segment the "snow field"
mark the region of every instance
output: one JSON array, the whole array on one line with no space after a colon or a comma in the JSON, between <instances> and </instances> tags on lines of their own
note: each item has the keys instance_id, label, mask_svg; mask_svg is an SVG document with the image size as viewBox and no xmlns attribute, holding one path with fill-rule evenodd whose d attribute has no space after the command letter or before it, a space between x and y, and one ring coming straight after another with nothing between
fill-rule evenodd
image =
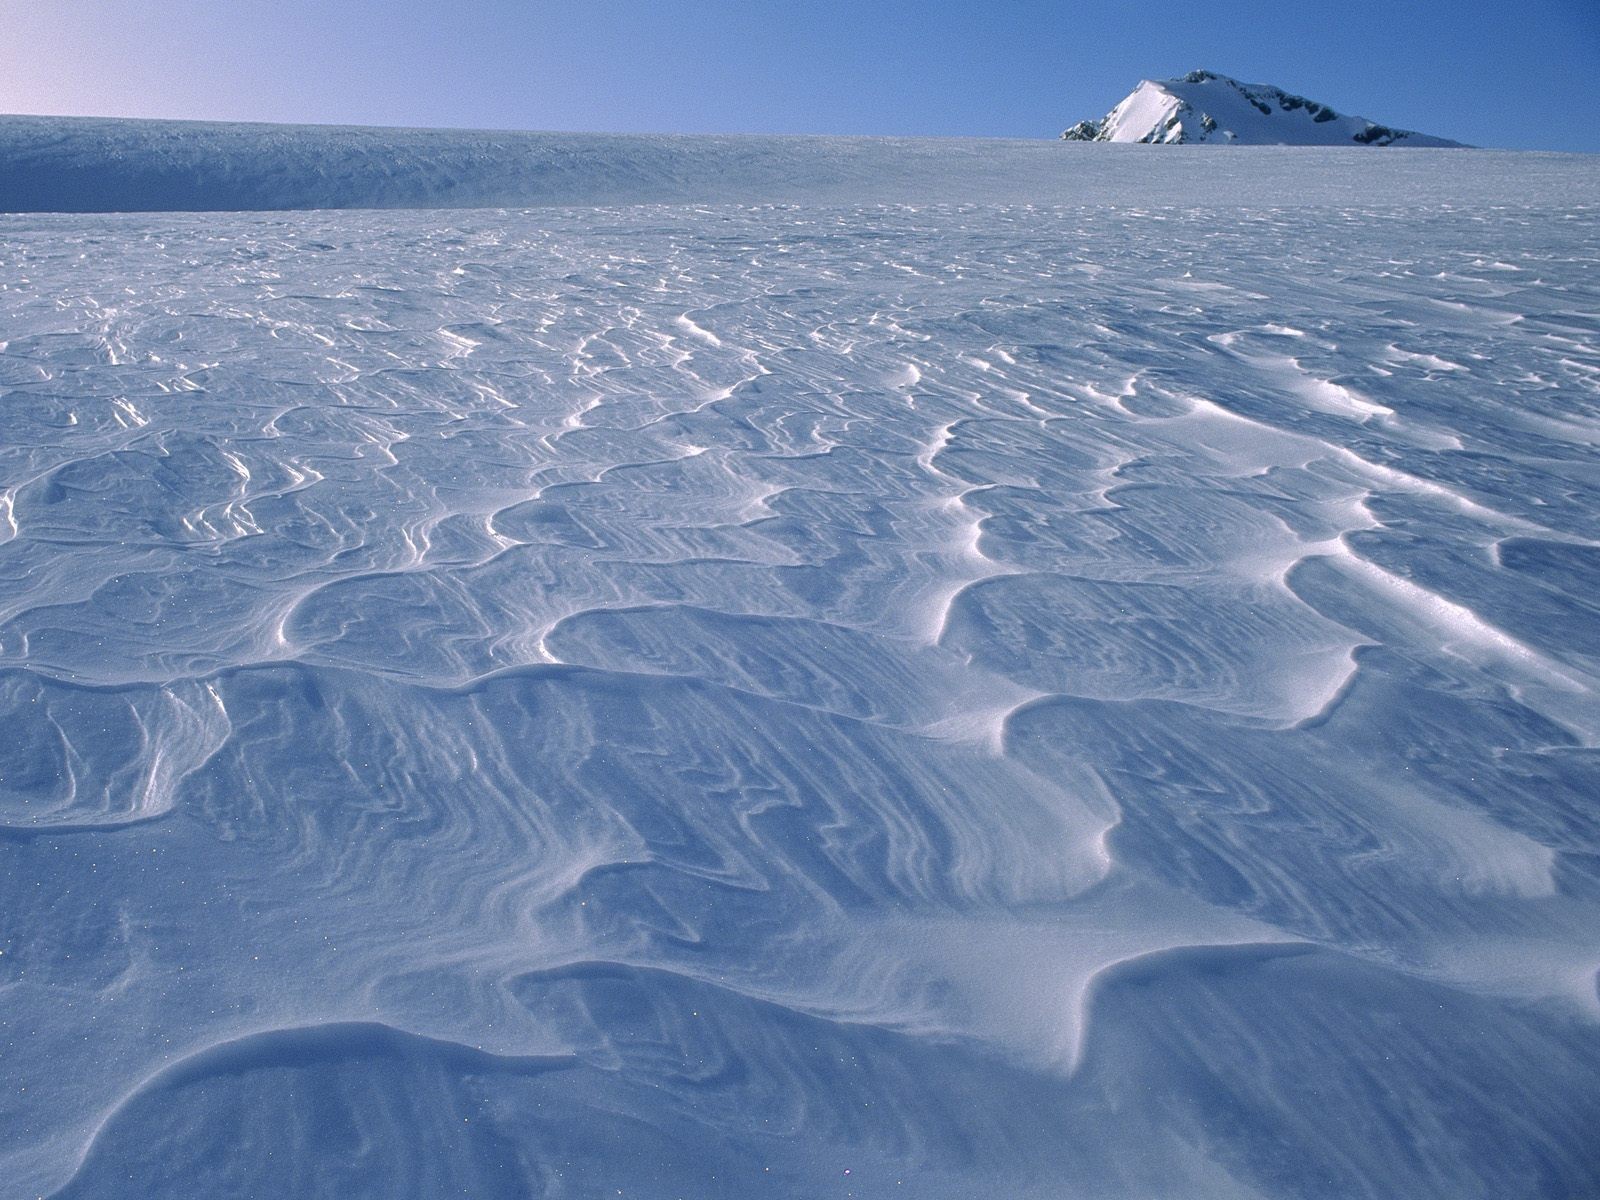
<instances>
[{"instance_id":1,"label":"snow field","mask_svg":"<svg viewBox=\"0 0 1600 1200\"><path fill-rule=\"evenodd\" d=\"M1501 207L1376 206L716 205L494 212L8 218L0 249L0 680L12 731L0 744L0 1173L25 1195L110 1196L1574 1196L1594 1189L1600 1092L1596 854L1600 379L1600 223L1572 204L1581 176Z\"/></svg>"}]
</instances>

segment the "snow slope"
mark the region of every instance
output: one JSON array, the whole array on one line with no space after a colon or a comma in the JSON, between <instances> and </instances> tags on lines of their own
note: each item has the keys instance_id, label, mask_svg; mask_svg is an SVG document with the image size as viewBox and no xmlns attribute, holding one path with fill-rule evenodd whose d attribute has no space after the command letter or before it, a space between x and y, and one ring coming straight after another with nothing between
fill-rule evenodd
<instances>
[{"instance_id":1,"label":"snow slope","mask_svg":"<svg viewBox=\"0 0 1600 1200\"><path fill-rule=\"evenodd\" d=\"M1460 147L1462 143L1381 125L1359 117L1342 115L1325 105L1269 85L1244 83L1209 71L1195 71L1181 78L1157 81L1144 80L1100 121L1083 121L1063 133L1062 140L1161 144L1214 143L1260 145Z\"/></svg>"},{"instance_id":2,"label":"snow slope","mask_svg":"<svg viewBox=\"0 0 1600 1200\"><path fill-rule=\"evenodd\" d=\"M1262 152L1182 155L1203 207L1133 203L1150 155L1094 156L1106 203L1040 205L1029 168L991 178L985 204L810 203L473 211L4 217L0 234L0 1172L8 1197L583 1198L1566 1197L1598 1192L1600 672L1600 192L1594 159L1490 156Z\"/></svg>"},{"instance_id":3,"label":"snow slope","mask_svg":"<svg viewBox=\"0 0 1600 1200\"><path fill-rule=\"evenodd\" d=\"M1465 200L1477 195L1503 195L1519 172L1531 172L1526 187L1569 186L1573 179L1556 155L1488 154L1445 170L1409 156L1386 156L1383 163L1282 157L1253 160L1244 179L1225 172L1192 170L1186 159L1086 149L1057 141L738 136L659 136L315 127L0 116L0 212L53 211L275 210L317 208L450 208L651 203L1219 203L1297 195L1354 204L1399 191L1418 198Z\"/></svg>"}]
</instances>

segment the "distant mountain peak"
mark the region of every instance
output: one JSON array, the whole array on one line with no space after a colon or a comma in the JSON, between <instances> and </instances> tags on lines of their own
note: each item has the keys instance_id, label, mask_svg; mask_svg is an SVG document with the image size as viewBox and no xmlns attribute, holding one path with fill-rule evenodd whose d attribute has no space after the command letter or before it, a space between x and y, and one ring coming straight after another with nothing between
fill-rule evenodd
<instances>
[{"instance_id":1,"label":"distant mountain peak","mask_svg":"<svg viewBox=\"0 0 1600 1200\"><path fill-rule=\"evenodd\" d=\"M1459 147L1463 143L1379 124L1361 117L1342 115L1330 107L1270 85L1244 83L1213 71L1197 70L1177 79L1144 80L1103 118L1078 122L1061 135L1063 140L1160 144L1212 143L1306 145L1402 145L1418 147Z\"/></svg>"}]
</instances>

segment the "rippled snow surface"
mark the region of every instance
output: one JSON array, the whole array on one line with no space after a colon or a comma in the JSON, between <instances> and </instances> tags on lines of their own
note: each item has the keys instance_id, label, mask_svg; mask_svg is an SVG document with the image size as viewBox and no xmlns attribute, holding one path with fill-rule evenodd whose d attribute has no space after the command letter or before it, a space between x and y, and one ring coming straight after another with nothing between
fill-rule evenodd
<instances>
[{"instance_id":1,"label":"rippled snow surface","mask_svg":"<svg viewBox=\"0 0 1600 1200\"><path fill-rule=\"evenodd\" d=\"M1566 205L1489 208L753 207L7 219L0 244L0 856L0 1167L7 1195L82 1197L1571 1197L1600 1194L1600 757L1600 485L1600 211Z\"/></svg>"}]
</instances>

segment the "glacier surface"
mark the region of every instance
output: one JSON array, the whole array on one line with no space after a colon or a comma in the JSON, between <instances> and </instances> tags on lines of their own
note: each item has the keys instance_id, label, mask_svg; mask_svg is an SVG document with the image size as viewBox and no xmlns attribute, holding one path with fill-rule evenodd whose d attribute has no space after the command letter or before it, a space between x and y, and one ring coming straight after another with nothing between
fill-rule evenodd
<instances>
[{"instance_id":1,"label":"glacier surface","mask_svg":"<svg viewBox=\"0 0 1600 1200\"><path fill-rule=\"evenodd\" d=\"M1243 202L1365 204L1380 196L1439 203L1493 203L1528 195L1592 202L1595 183L1593 164L1566 154L1478 151L1465 163L1441 164L1436 151L1413 148L1375 160L1366 147L1279 148L1243 163L1194 165L1206 147L1172 147L1158 156L1139 146L1033 140L764 136L685 136L269 125L0 115L0 213L520 207L547 205L969 203L1108 205L1237 205Z\"/></svg>"},{"instance_id":2,"label":"glacier surface","mask_svg":"<svg viewBox=\"0 0 1600 1200\"><path fill-rule=\"evenodd\" d=\"M0 978L0 1177L16 1197L267 1197L1575 1197L1600 1190L1600 751L1600 190L1593 160L1460 153L1183 155L1195 204L1136 200L1150 165L1114 151L1095 167L1104 202L1041 203L1026 175L990 177L986 203L735 202L496 211L4 217L0 229Z\"/></svg>"}]
</instances>

